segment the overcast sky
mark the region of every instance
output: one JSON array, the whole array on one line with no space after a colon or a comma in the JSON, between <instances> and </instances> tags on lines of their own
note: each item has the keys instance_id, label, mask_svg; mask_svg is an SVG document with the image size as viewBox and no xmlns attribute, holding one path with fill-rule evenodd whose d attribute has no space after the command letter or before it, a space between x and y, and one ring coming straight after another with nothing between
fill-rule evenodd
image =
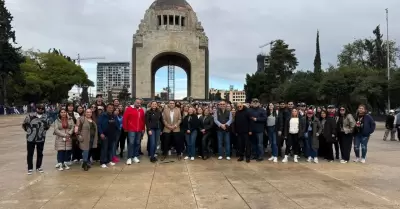
<instances>
[{"instance_id":1,"label":"overcast sky","mask_svg":"<svg viewBox=\"0 0 400 209\"><path fill-rule=\"evenodd\" d=\"M382 33L386 33L385 8L389 8L390 32L391 39L396 39L399 43L400 33L400 24L396 23L400 18L400 0L280 0L188 0L198 16L209 38L211 83L218 88L221 79L226 89L232 83L238 88L243 88L245 74L256 72L256 55L261 52L259 46L275 39L284 39L292 48L296 49L296 55L299 60L299 70L313 69L313 61L315 54L315 40L317 28L320 32L320 41L322 61L324 68L331 64L336 64L337 56L343 45L352 41L357 38L364 38L372 36L372 31L379 23L382 27ZM107 59L102 61L131 61L132 34L136 31L145 11L154 0L7 0L6 4L14 17L13 24L15 28L18 42L25 49L33 48L46 51L50 48L58 48L73 58L79 53L83 57L103 56ZM84 63L85 69L91 78L95 78L95 60L94 63Z\"/></svg>"}]
</instances>

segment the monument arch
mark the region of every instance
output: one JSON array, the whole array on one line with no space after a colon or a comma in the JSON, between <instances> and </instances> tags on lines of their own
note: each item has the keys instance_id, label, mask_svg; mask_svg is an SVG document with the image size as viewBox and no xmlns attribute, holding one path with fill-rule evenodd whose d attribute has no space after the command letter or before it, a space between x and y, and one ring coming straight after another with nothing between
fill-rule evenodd
<instances>
[{"instance_id":1,"label":"monument arch","mask_svg":"<svg viewBox=\"0 0 400 209\"><path fill-rule=\"evenodd\" d=\"M155 73L162 67L170 65L176 66L181 68L186 72L187 78L188 97L196 99L208 99L209 79L209 62L208 39L200 22L199 22L196 14L186 0L156 0L151 4L133 37L132 58L132 94L134 97L149 98L154 98L155 94Z\"/></svg>"}]
</instances>

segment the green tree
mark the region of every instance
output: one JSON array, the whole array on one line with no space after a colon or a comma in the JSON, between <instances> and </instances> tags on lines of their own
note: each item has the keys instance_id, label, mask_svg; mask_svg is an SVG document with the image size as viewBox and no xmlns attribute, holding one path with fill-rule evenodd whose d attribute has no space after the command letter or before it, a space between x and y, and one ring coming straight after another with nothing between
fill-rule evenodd
<instances>
[{"instance_id":1,"label":"green tree","mask_svg":"<svg viewBox=\"0 0 400 209\"><path fill-rule=\"evenodd\" d=\"M314 73L317 80L318 82L321 78L322 70L321 56L320 51L319 34L319 31L317 31L316 46L316 52L314 60Z\"/></svg>"},{"instance_id":2,"label":"green tree","mask_svg":"<svg viewBox=\"0 0 400 209\"><path fill-rule=\"evenodd\" d=\"M290 49L288 44L287 44L282 40L275 40L270 52L270 54L266 56L267 65L265 74L266 73L269 79L276 80L277 77L282 82L286 81L292 74L298 65L298 61L295 55L295 49Z\"/></svg>"},{"instance_id":3,"label":"green tree","mask_svg":"<svg viewBox=\"0 0 400 209\"><path fill-rule=\"evenodd\" d=\"M20 70L19 66L23 61L23 57L20 48L15 46L16 42L16 38L15 33L11 24L13 19L13 17L6 7L4 0L0 0L0 79L1 97L0 103L8 105L7 97L8 99L7 90L7 85L10 78L18 76L20 74Z\"/></svg>"},{"instance_id":4,"label":"green tree","mask_svg":"<svg viewBox=\"0 0 400 209\"><path fill-rule=\"evenodd\" d=\"M130 94L127 87L125 86L124 85L121 91L120 91L118 95L118 99L122 101L126 101L130 96Z\"/></svg>"},{"instance_id":5,"label":"green tree","mask_svg":"<svg viewBox=\"0 0 400 209\"><path fill-rule=\"evenodd\" d=\"M304 102L308 104L313 104L317 103L318 85L318 81L317 83L315 76L314 78L314 73L310 72L304 72L300 71L295 74L292 77L288 82L287 80L285 91L284 89L285 100L291 100Z\"/></svg>"},{"instance_id":6,"label":"green tree","mask_svg":"<svg viewBox=\"0 0 400 209\"><path fill-rule=\"evenodd\" d=\"M68 97L68 91L75 85L83 82L87 79L87 75L81 67L69 61L63 56L52 53L47 53L28 51L26 53L25 62L20 65L23 78L26 84L18 86L14 79L8 83L8 90L14 94L22 97L26 101L33 102L46 101L55 103L59 102Z\"/></svg>"}]
</instances>

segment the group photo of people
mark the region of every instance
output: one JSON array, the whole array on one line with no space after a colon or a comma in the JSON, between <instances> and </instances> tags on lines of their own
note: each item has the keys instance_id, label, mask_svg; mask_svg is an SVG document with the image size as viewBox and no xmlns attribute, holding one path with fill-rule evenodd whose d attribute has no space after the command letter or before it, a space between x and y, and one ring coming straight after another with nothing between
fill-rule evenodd
<instances>
[{"instance_id":1,"label":"group photo of people","mask_svg":"<svg viewBox=\"0 0 400 209\"><path fill-rule=\"evenodd\" d=\"M40 104L36 106L35 111L27 115L22 125L27 134L27 153L28 175L33 173L33 158L35 147L37 152L36 171L42 172L43 150L48 130L53 132L56 155L55 168L61 171L70 169L71 165L78 164L85 172L97 163L102 169L121 163L129 165L148 159L152 163L160 162L205 160L213 157L218 160L235 160L249 163L253 161L260 163L266 161L273 163L303 162L317 163L321 161L347 163L351 161L366 163L369 137L374 133L376 126L374 119L370 116L365 105L359 105L356 114L351 113L345 106L315 106L302 103L296 104L292 101L263 104L257 99L252 99L250 103L239 103L233 104L227 101L209 102L170 101L166 102L150 101L146 103L141 99L135 99L130 105L122 105L117 98L111 103L105 104L100 94L93 104L78 105L71 102L59 106L55 121L46 113L45 106ZM391 134L391 139L395 141L395 133L400 124L393 110L389 113L384 140Z\"/></svg>"}]
</instances>

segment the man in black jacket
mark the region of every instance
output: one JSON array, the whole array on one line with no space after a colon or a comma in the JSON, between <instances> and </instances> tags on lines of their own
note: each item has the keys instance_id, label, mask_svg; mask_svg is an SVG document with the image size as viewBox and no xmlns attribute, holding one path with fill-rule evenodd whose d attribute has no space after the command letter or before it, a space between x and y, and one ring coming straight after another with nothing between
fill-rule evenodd
<instances>
[{"instance_id":1,"label":"man in black jacket","mask_svg":"<svg viewBox=\"0 0 400 209\"><path fill-rule=\"evenodd\" d=\"M248 110L243 104L239 103L238 105L237 103L237 111L234 118L235 134L237 135L238 141L239 158L238 161L243 161L245 156L246 158L246 162L249 163L250 162L251 152L251 142L249 136L250 132L250 126L251 122L250 115Z\"/></svg>"},{"instance_id":2,"label":"man in black jacket","mask_svg":"<svg viewBox=\"0 0 400 209\"><path fill-rule=\"evenodd\" d=\"M266 120L267 119L266 114L266 110L260 107L260 104L258 99L253 99L252 102L252 106L250 109L250 120L251 118L250 128L251 132L250 133L254 150L256 151L254 156L257 161L262 161L263 159L264 153L263 136Z\"/></svg>"}]
</instances>

